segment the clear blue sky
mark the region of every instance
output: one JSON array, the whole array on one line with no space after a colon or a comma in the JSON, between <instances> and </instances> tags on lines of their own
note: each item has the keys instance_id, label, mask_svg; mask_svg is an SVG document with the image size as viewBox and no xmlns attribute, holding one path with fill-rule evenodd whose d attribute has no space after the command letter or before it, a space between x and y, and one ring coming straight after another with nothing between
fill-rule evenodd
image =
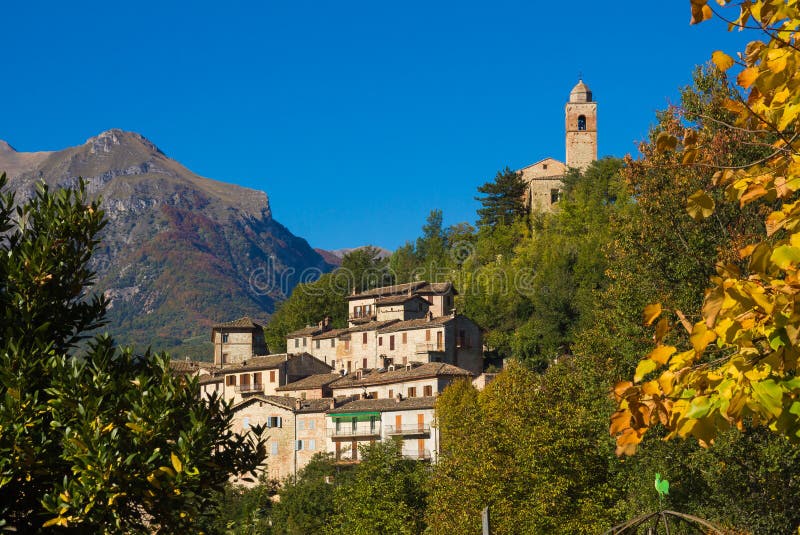
<instances>
[{"instance_id":1,"label":"clear blue sky","mask_svg":"<svg viewBox=\"0 0 800 535\"><path fill-rule=\"evenodd\" d=\"M330 249L371 243L392 249L415 237L431 208L443 208L446 224L475 220L475 189L506 165L516 169L548 156L564 159L564 103L580 72L599 103L599 154L621 156L634 151L654 120L654 112L676 99L678 87L689 82L693 66L707 60L714 49L737 50L748 35L728 34L720 22L689 27L689 1L649 2L547 2L315 1L148 2L5 2L3 8L0 137L21 151L50 150L81 144L89 137L113 127L140 132L168 154L201 175L267 191L275 218L315 246Z\"/></svg>"}]
</instances>

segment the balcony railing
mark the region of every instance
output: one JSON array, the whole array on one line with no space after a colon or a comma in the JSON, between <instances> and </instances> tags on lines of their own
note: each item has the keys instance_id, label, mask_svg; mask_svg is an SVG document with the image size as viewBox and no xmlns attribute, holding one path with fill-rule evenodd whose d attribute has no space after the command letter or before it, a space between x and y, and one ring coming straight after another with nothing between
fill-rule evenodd
<instances>
[{"instance_id":1,"label":"balcony railing","mask_svg":"<svg viewBox=\"0 0 800 535\"><path fill-rule=\"evenodd\" d=\"M386 432L388 436L396 436L401 435L405 436L422 435L426 435L430 434L430 424L410 424L397 426L389 425L385 426Z\"/></svg>"},{"instance_id":2,"label":"balcony railing","mask_svg":"<svg viewBox=\"0 0 800 535\"><path fill-rule=\"evenodd\" d=\"M417 354L433 352L445 352L444 344L429 343L417 343L416 346L415 351Z\"/></svg>"},{"instance_id":3,"label":"balcony railing","mask_svg":"<svg viewBox=\"0 0 800 535\"><path fill-rule=\"evenodd\" d=\"M240 385L236 386L236 391L242 395L252 394L257 393L264 393L264 384L246 384L244 385Z\"/></svg>"},{"instance_id":4,"label":"balcony railing","mask_svg":"<svg viewBox=\"0 0 800 535\"><path fill-rule=\"evenodd\" d=\"M402 456L407 459L418 460L431 460L431 455L430 450L405 450L402 452Z\"/></svg>"},{"instance_id":5,"label":"balcony railing","mask_svg":"<svg viewBox=\"0 0 800 535\"><path fill-rule=\"evenodd\" d=\"M367 424L365 425L360 424L355 426L355 427L350 424L342 424L338 429L334 428L329 428L327 431L327 436L334 439L341 438L370 437L380 437L380 426Z\"/></svg>"}]
</instances>

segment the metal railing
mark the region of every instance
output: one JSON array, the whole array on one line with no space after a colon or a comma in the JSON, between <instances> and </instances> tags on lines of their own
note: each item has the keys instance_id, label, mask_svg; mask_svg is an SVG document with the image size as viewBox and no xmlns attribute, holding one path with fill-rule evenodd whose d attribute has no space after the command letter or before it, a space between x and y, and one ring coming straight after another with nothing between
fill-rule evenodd
<instances>
[{"instance_id":1,"label":"metal railing","mask_svg":"<svg viewBox=\"0 0 800 535\"><path fill-rule=\"evenodd\" d=\"M384 426L387 435L419 435L430 434L430 424L410 424L397 426L389 425Z\"/></svg>"},{"instance_id":2,"label":"metal railing","mask_svg":"<svg viewBox=\"0 0 800 535\"><path fill-rule=\"evenodd\" d=\"M327 431L327 436L331 438L343 438L380 436L380 426L376 421L376 425L364 424L355 425L342 423L339 428L329 428Z\"/></svg>"},{"instance_id":3,"label":"metal railing","mask_svg":"<svg viewBox=\"0 0 800 535\"><path fill-rule=\"evenodd\" d=\"M416 343L416 353L441 352L445 351L444 344L428 343Z\"/></svg>"},{"instance_id":4,"label":"metal railing","mask_svg":"<svg viewBox=\"0 0 800 535\"><path fill-rule=\"evenodd\" d=\"M431 454L430 450L410 450L402 452L402 456L407 459L418 460L431 460Z\"/></svg>"},{"instance_id":5,"label":"metal railing","mask_svg":"<svg viewBox=\"0 0 800 535\"><path fill-rule=\"evenodd\" d=\"M264 392L264 384L247 384L245 385L240 385L236 386L236 391L241 394Z\"/></svg>"}]
</instances>

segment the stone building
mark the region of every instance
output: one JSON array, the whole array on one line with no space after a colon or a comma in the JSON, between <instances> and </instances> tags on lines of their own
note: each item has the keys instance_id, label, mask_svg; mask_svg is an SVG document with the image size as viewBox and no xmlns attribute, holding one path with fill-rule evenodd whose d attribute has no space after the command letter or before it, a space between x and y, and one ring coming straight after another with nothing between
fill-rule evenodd
<instances>
[{"instance_id":1,"label":"stone building","mask_svg":"<svg viewBox=\"0 0 800 535\"><path fill-rule=\"evenodd\" d=\"M268 354L264 336L263 327L253 321L247 316L234 321L216 324L212 328L212 342L214 346L214 365L222 365L239 362L255 356Z\"/></svg>"},{"instance_id":2,"label":"stone building","mask_svg":"<svg viewBox=\"0 0 800 535\"><path fill-rule=\"evenodd\" d=\"M483 370L483 332L470 318L455 313L454 298L457 292L451 283L432 283L420 281L411 283L373 289L349 296L349 328L332 330L329 320L287 334L287 351L309 353L342 373L353 373L357 370L385 368L391 365L405 365L409 363L444 362L466 369L478 376Z\"/></svg>"},{"instance_id":3,"label":"stone building","mask_svg":"<svg viewBox=\"0 0 800 535\"><path fill-rule=\"evenodd\" d=\"M569 100L565 107L565 133L566 163L550 157L541 160L519 170L523 179L528 185L526 196L526 202L533 210L550 211L559 200L563 189L563 178L569 167L583 170L598 157L597 140L597 103L593 98L591 90L580 80L570 93Z\"/></svg>"}]
</instances>

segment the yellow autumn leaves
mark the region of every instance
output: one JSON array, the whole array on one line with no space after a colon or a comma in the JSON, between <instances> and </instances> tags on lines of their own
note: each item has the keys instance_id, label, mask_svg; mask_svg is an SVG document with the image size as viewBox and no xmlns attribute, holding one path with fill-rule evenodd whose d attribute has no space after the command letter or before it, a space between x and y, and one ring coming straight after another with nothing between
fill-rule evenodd
<instances>
[{"instance_id":1,"label":"yellow autumn leaves","mask_svg":"<svg viewBox=\"0 0 800 535\"><path fill-rule=\"evenodd\" d=\"M658 304L646 307L643 319L646 326L655 324L654 339L657 346L638 364L632 381L620 382L613 391L618 407L611 419L610 433L617 437L617 454L633 455L648 429L659 423L669 430L668 438L693 436L706 446L722 428L763 425L794 440L800 440L800 379L796 379L800 334L800 201L794 200L800 185L800 72L800 12L798 0L744 2L737 4L738 14L729 24L729 29L743 27L763 30L770 38L768 42L753 41L735 59L721 50L712 53L712 61L722 73L740 66L734 80L742 94L724 105L737 116L732 127L763 134L764 144L771 147L771 155L745 167L721 169L714 176L714 187L724 188L726 202L738 203L739 208L756 201L768 206L763 240L740 249L746 269L731 265L717 266L717 275L706 292L701 320L691 326L677 310L675 314L688 332L689 346L684 350L662 343L673 324ZM688 196L686 208L689 216L698 221L711 216L717 208L710 194L701 190ZM694 150L699 135L689 130L681 140L663 133L655 141L657 151ZM705 0L691 0L692 23L708 20L714 13ZM730 1L720 0L719 5L730 8ZM684 164L693 164L693 158L684 158Z\"/></svg>"}]
</instances>

